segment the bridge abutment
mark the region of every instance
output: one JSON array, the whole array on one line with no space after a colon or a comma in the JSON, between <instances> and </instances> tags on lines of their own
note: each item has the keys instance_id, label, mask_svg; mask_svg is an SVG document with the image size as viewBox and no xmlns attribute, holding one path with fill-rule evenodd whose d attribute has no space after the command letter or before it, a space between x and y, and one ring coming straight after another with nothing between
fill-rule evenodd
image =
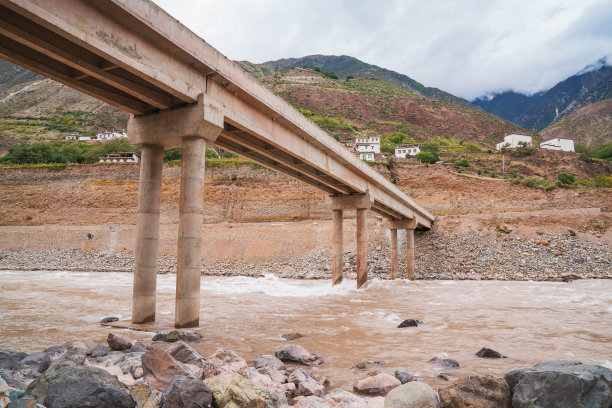
<instances>
[{"instance_id":1,"label":"bridge abutment","mask_svg":"<svg viewBox=\"0 0 612 408\"><path fill-rule=\"evenodd\" d=\"M342 282L342 268L343 250L342 239L343 229L342 227L344 210L355 210L357 219L356 223L357 277L357 287L360 288L367 280L367 261L368 245L367 222L367 212L372 206L374 201L369 193L364 194L340 195L328 196L328 202L333 212L333 237L332 272L332 282L334 285Z\"/></svg>"}]
</instances>

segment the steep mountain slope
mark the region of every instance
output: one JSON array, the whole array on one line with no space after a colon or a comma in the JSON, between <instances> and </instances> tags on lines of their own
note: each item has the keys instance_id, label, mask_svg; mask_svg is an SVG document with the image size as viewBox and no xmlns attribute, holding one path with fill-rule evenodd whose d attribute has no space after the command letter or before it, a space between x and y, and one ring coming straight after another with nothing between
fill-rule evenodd
<instances>
[{"instance_id":1,"label":"steep mountain slope","mask_svg":"<svg viewBox=\"0 0 612 408\"><path fill-rule=\"evenodd\" d=\"M0 99L4 97L8 92L8 91L14 87L27 82L41 80L45 78L37 74L19 67L9 62L0 59Z\"/></svg>"},{"instance_id":2,"label":"steep mountain slope","mask_svg":"<svg viewBox=\"0 0 612 408\"><path fill-rule=\"evenodd\" d=\"M606 99L606 100L585 106L577 110L567 117L541 131L540 135L543 140L554 138L568 138L572 139L577 143L592 147L608 143L612 143L612 99Z\"/></svg>"},{"instance_id":3,"label":"steep mountain slope","mask_svg":"<svg viewBox=\"0 0 612 408\"><path fill-rule=\"evenodd\" d=\"M556 85L548 91L529 96L510 91L495 95L492 99L486 98L474 99L473 104L525 128L539 131L560 120L567 117L582 107L612 97L612 67L608 63L606 57L602 59Z\"/></svg>"},{"instance_id":4,"label":"steep mountain slope","mask_svg":"<svg viewBox=\"0 0 612 408\"><path fill-rule=\"evenodd\" d=\"M437 88L427 87L407 76L390 70L366 63L350 56L311 55L299 58L289 58L266 62L262 64L254 64L247 61L236 61L240 66L255 77L261 77L268 74L298 67L319 68L323 71L335 72L339 77L343 78L347 76L373 78L380 79L402 87L415 94L442 101L454 103L466 107L472 107L469 102Z\"/></svg>"},{"instance_id":5,"label":"steep mountain slope","mask_svg":"<svg viewBox=\"0 0 612 408\"><path fill-rule=\"evenodd\" d=\"M262 83L284 99L288 101L337 138L341 140L348 140L355 136L364 136L370 133L386 136L394 132L400 132L417 141L444 139L473 143L490 148L506 134L523 130L507 121L496 119L479 110L466 108L450 103L425 98L386 81L370 78L357 77L352 79L332 79L319 72L304 68L295 68L289 70L276 72L262 77Z\"/></svg>"}]
</instances>

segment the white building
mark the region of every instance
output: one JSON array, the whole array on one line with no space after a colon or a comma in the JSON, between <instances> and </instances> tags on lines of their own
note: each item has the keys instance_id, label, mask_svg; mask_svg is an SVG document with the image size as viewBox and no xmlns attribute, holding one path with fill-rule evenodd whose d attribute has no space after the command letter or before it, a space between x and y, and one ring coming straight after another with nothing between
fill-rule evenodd
<instances>
[{"instance_id":1,"label":"white building","mask_svg":"<svg viewBox=\"0 0 612 408\"><path fill-rule=\"evenodd\" d=\"M420 152L420 145L418 144L400 144L395 146L395 157L400 158L406 158L407 155L412 156L413 156Z\"/></svg>"},{"instance_id":2,"label":"white building","mask_svg":"<svg viewBox=\"0 0 612 408\"><path fill-rule=\"evenodd\" d=\"M99 160L100 163L139 163L140 158L135 153L131 152L122 152L115 154L110 154L104 157L100 157Z\"/></svg>"},{"instance_id":3,"label":"white building","mask_svg":"<svg viewBox=\"0 0 612 408\"><path fill-rule=\"evenodd\" d=\"M511 134L504 137L504 141L497 144L496 147L497 150L501 150L503 148L515 148L520 147L523 143L528 146L532 146L532 137L527 135L519 134Z\"/></svg>"},{"instance_id":4,"label":"white building","mask_svg":"<svg viewBox=\"0 0 612 408\"><path fill-rule=\"evenodd\" d=\"M120 138L127 138L127 135L125 129L120 130L122 131L116 131L114 130L110 131L106 131L99 133L96 135L96 139L101 140L108 140Z\"/></svg>"},{"instance_id":5,"label":"white building","mask_svg":"<svg viewBox=\"0 0 612 408\"><path fill-rule=\"evenodd\" d=\"M555 138L544 142L540 143L540 148L554 150L573 152L575 151L573 139Z\"/></svg>"},{"instance_id":6,"label":"white building","mask_svg":"<svg viewBox=\"0 0 612 408\"><path fill-rule=\"evenodd\" d=\"M92 137L88 136L79 136L78 139L80 141L85 141L92 140ZM95 137L94 138L95 140Z\"/></svg>"},{"instance_id":7,"label":"white building","mask_svg":"<svg viewBox=\"0 0 612 408\"><path fill-rule=\"evenodd\" d=\"M355 140L355 151L360 152L370 153L368 152L376 153L380 153L380 137L376 136L371 136L367 137L357 137Z\"/></svg>"},{"instance_id":8,"label":"white building","mask_svg":"<svg viewBox=\"0 0 612 408\"><path fill-rule=\"evenodd\" d=\"M369 161L373 161L375 160L375 156L374 152L361 152L360 151L359 156L361 160Z\"/></svg>"}]
</instances>

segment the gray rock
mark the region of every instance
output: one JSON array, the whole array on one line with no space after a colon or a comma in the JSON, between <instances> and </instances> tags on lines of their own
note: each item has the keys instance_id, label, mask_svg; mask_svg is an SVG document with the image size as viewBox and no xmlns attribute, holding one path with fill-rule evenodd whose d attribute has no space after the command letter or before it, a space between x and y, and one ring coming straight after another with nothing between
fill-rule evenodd
<instances>
[{"instance_id":1,"label":"gray rock","mask_svg":"<svg viewBox=\"0 0 612 408\"><path fill-rule=\"evenodd\" d=\"M388 394L393 389L401 385L401 382L396 378L385 373L379 373L377 374L368 376L354 382L353 387L354 391L362 394L373 395L379 395L383 396Z\"/></svg>"},{"instance_id":2,"label":"gray rock","mask_svg":"<svg viewBox=\"0 0 612 408\"><path fill-rule=\"evenodd\" d=\"M254 365L255 369L266 368L274 370L281 371L286 369L285 364L279 359L272 355L262 355L254 361Z\"/></svg>"},{"instance_id":3,"label":"gray rock","mask_svg":"<svg viewBox=\"0 0 612 408\"><path fill-rule=\"evenodd\" d=\"M315 380L314 376L312 374L308 369L303 368L299 368L295 370L289 375L289 376L287 381L296 384L297 386L300 382L308 380Z\"/></svg>"},{"instance_id":4,"label":"gray rock","mask_svg":"<svg viewBox=\"0 0 612 408\"><path fill-rule=\"evenodd\" d=\"M417 378L412 372L405 368L397 368L395 372L395 377L403 384L413 381L417 381Z\"/></svg>"},{"instance_id":5,"label":"gray rock","mask_svg":"<svg viewBox=\"0 0 612 408\"><path fill-rule=\"evenodd\" d=\"M107 346L103 344L97 344L92 351L90 355L93 358L101 357L105 356L109 353L111 349Z\"/></svg>"},{"instance_id":6,"label":"gray rock","mask_svg":"<svg viewBox=\"0 0 612 408\"><path fill-rule=\"evenodd\" d=\"M398 328L412 327L416 327L422 324L423 322L419 320L411 319L407 319L403 321L398 326Z\"/></svg>"},{"instance_id":7,"label":"gray rock","mask_svg":"<svg viewBox=\"0 0 612 408\"><path fill-rule=\"evenodd\" d=\"M29 396L25 396L13 401L6 407L9 408L35 408L40 407L45 408L41 405L38 405L35 400L35 399Z\"/></svg>"},{"instance_id":8,"label":"gray rock","mask_svg":"<svg viewBox=\"0 0 612 408\"><path fill-rule=\"evenodd\" d=\"M157 333L157 334L153 336L152 341L158 341L163 342L166 340L167 334L163 333Z\"/></svg>"},{"instance_id":9,"label":"gray rock","mask_svg":"<svg viewBox=\"0 0 612 408\"><path fill-rule=\"evenodd\" d=\"M170 331L166 336L164 341L167 342L176 342L180 340L179 333L178 331L174 330L175 331Z\"/></svg>"},{"instance_id":10,"label":"gray rock","mask_svg":"<svg viewBox=\"0 0 612 408\"><path fill-rule=\"evenodd\" d=\"M112 387L121 389L125 389L123 385L117 380L117 378L101 368L85 366L69 366L53 370L49 370L31 383L25 391L25 395L33 396L37 402L42 404L49 390L56 384L75 378L84 378Z\"/></svg>"},{"instance_id":11,"label":"gray rock","mask_svg":"<svg viewBox=\"0 0 612 408\"><path fill-rule=\"evenodd\" d=\"M32 369L28 369L17 371L13 371L4 369L0 369L0 377L7 382L10 387L23 388L25 389L34 379L38 378L41 374L37 371Z\"/></svg>"},{"instance_id":12,"label":"gray rock","mask_svg":"<svg viewBox=\"0 0 612 408\"><path fill-rule=\"evenodd\" d=\"M42 373L48 369L51 363L51 359L46 353L42 352L36 352L24 358L14 365L13 370L16 371L27 369L32 369Z\"/></svg>"},{"instance_id":13,"label":"gray rock","mask_svg":"<svg viewBox=\"0 0 612 408\"><path fill-rule=\"evenodd\" d=\"M304 335L298 332L292 332L290 333L282 334L281 337L289 341L299 339L305 337Z\"/></svg>"},{"instance_id":14,"label":"gray rock","mask_svg":"<svg viewBox=\"0 0 612 408\"><path fill-rule=\"evenodd\" d=\"M550 407L561 408L609 408L612 403L612 371L602 366L594 365L585 365L579 362L571 361L555 361L535 365L534 367L514 370L507 373L504 377L510 388L512 395L512 408Z\"/></svg>"},{"instance_id":15,"label":"gray rock","mask_svg":"<svg viewBox=\"0 0 612 408\"><path fill-rule=\"evenodd\" d=\"M494 350L485 347L480 350L476 353L476 356L482 358L506 358L502 354Z\"/></svg>"},{"instance_id":16,"label":"gray rock","mask_svg":"<svg viewBox=\"0 0 612 408\"><path fill-rule=\"evenodd\" d=\"M144 373L142 365L142 358L143 352L135 352L131 351L123 355L116 361L114 365L118 366L122 370L123 374L131 374L136 378L140 378Z\"/></svg>"},{"instance_id":17,"label":"gray rock","mask_svg":"<svg viewBox=\"0 0 612 408\"><path fill-rule=\"evenodd\" d=\"M0 369L6 369L10 370L20 361L28 356L25 352L11 351L0 351Z\"/></svg>"},{"instance_id":18,"label":"gray rock","mask_svg":"<svg viewBox=\"0 0 612 408\"><path fill-rule=\"evenodd\" d=\"M145 348L138 345L135 345L130 348L130 352L134 352L143 353L149 350Z\"/></svg>"},{"instance_id":19,"label":"gray rock","mask_svg":"<svg viewBox=\"0 0 612 408\"><path fill-rule=\"evenodd\" d=\"M118 317L111 316L113 317L108 317L104 318L99 322L101 323L108 323L120 321Z\"/></svg>"},{"instance_id":20,"label":"gray rock","mask_svg":"<svg viewBox=\"0 0 612 408\"><path fill-rule=\"evenodd\" d=\"M314 366L322 365L324 361L321 357L311 352L302 346L293 344L288 345L282 345L277 347L275 352L275 356L279 359L285 361L291 361L300 363L305 365Z\"/></svg>"},{"instance_id":21,"label":"gray rock","mask_svg":"<svg viewBox=\"0 0 612 408\"><path fill-rule=\"evenodd\" d=\"M297 387L297 391L298 395L307 396L312 396L323 397L325 393L325 387L321 384L313 379L309 379L299 382Z\"/></svg>"},{"instance_id":22,"label":"gray rock","mask_svg":"<svg viewBox=\"0 0 612 408\"><path fill-rule=\"evenodd\" d=\"M127 392L121 389L106 385L87 378L72 378L55 384L50 388L44 400L44 405L48 408L80 408L85 407L108 408L132 408L136 407L136 403Z\"/></svg>"},{"instance_id":23,"label":"gray rock","mask_svg":"<svg viewBox=\"0 0 612 408\"><path fill-rule=\"evenodd\" d=\"M52 364L60 358L67 352L68 348L72 346L72 343L70 343L66 346L52 346L43 351L45 352L44 353L48 355L50 357L51 361Z\"/></svg>"},{"instance_id":24,"label":"gray rock","mask_svg":"<svg viewBox=\"0 0 612 408\"><path fill-rule=\"evenodd\" d=\"M64 367L79 365L83 364L87 356L87 347L84 343L80 342L74 342L68 349L64 354L52 363L49 369L53 369L53 370Z\"/></svg>"},{"instance_id":25,"label":"gray rock","mask_svg":"<svg viewBox=\"0 0 612 408\"><path fill-rule=\"evenodd\" d=\"M165 392L165 406L171 407L192 408L210 407L212 403L212 392L206 384L199 380L177 375L173 377L172 381Z\"/></svg>"},{"instance_id":26,"label":"gray rock","mask_svg":"<svg viewBox=\"0 0 612 408\"><path fill-rule=\"evenodd\" d=\"M439 405L437 393L428 385L422 382L414 381L399 386L389 392L385 398L384 403L384 408L438 408Z\"/></svg>"},{"instance_id":27,"label":"gray rock","mask_svg":"<svg viewBox=\"0 0 612 408\"><path fill-rule=\"evenodd\" d=\"M205 361L204 357L200 355L197 351L182 341L178 341L171 344L164 348L163 350L173 357L176 360L186 364L190 364L203 368Z\"/></svg>"},{"instance_id":28,"label":"gray rock","mask_svg":"<svg viewBox=\"0 0 612 408\"><path fill-rule=\"evenodd\" d=\"M442 359L438 357L435 357L431 359L430 358L429 362L433 363L440 367L445 368L459 368L459 364L456 360L452 359Z\"/></svg>"},{"instance_id":29,"label":"gray rock","mask_svg":"<svg viewBox=\"0 0 612 408\"><path fill-rule=\"evenodd\" d=\"M203 369L204 374L206 378L216 376L225 373L230 373L235 372L246 378L248 378L249 367L246 361L232 350L220 348L211 355L208 358L205 362Z\"/></svg>"},{"instance_id":30,"label":"gray rock","mask_svg":"<svg viewBox=\"0 0 612 408\"><path fill-rule=\"evenodd\" d=\"M110 348L115 351L121 351L126 350L131 348L131 343L126 339L116 335L113 333L109 333L107 338L107 342Z\"/></svg>"}]
</instances>

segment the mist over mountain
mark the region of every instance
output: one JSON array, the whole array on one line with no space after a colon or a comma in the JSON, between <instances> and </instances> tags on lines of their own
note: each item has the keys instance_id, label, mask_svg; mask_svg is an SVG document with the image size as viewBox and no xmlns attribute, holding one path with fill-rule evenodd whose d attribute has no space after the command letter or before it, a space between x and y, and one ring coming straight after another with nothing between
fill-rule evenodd
<instances>
[{"instance_id":1,"label":"mist over mountain","mask_svg":"<svg viewBox=\"0 0 612 408\"><path fill-rule=\"evenodd\" d=\"M512 91L508 91L496 94L492 97L483 97L475 99L472 103L487 111L527 129L539 131L567 117L580 108L612 97L612 69L610 57L605 57L589 65L574 75L560 82L549 90L532 95L526 95Z\"/></svg>"}]
</instances>

